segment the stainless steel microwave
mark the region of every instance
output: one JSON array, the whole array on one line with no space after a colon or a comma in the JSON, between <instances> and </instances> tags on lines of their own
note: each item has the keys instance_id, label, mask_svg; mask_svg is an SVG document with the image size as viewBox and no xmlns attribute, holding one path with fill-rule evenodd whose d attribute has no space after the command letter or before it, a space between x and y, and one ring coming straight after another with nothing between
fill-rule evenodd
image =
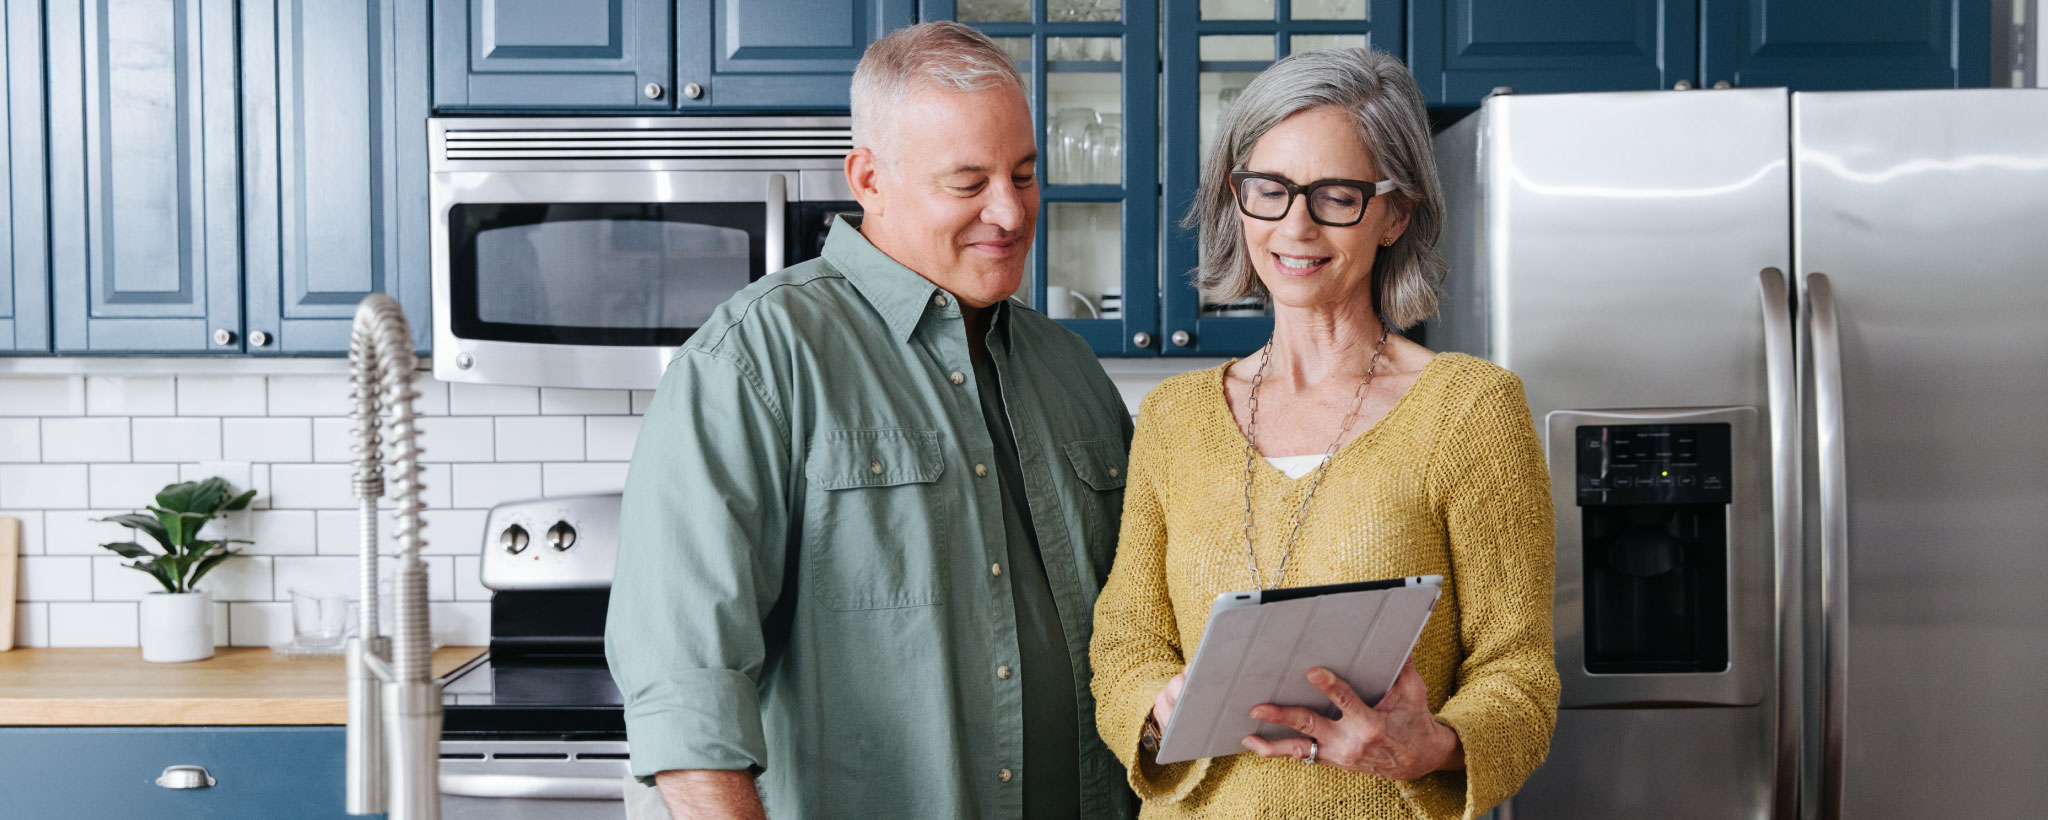
<instances>
[{"instance_id":1,"label":"stainless steel microwave","mask_svg":"<svg viewBox=\"0 0 2048 820\"><path fill-rule=\"evenodd\" d=\"M850 119L843 117L670 117L666 118L434 118L429 120L434 374L445 381L614 389L652 389L672 355L723 301L755 279L817 253L832 215L856 209L842 169L851 144Z\"/></svg>"}]
</instances>

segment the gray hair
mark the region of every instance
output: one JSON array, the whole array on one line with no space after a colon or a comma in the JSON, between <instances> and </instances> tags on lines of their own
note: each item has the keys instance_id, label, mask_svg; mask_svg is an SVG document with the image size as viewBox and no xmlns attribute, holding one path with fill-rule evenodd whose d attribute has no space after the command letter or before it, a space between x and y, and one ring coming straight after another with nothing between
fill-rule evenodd
<instances>
[{"instance_id":1,"label":"gray hair","mask_svg":"<svg viewBox=\"0 0 2048 820\"><path fill-rule=\"evenodd\" d=\"M1414 77L1396 57L1371 49L1341 49L1300 53L1281 60L1257 77L1229 108L1215 144L1204 161L1196 200L1182 227L1199 231L1200 262L1193 277L1206 302L1224 303L1250 297L1270 298L1249 260L1229 173L1240 168L1258 141L1285 118L1302 111L1327 107L1350 113L1379 173L1394 182L1393 204L1409 213L1409 226L1391 247L1379 248L1371 275L1375 311L1393 330L1404 330L1435 314L1447 265L1435 246L1443 227L1444 207L1426 115Z\"/></svg>"},{"instance_id":2,"label":"gray hair","mask_svg":"<svg viewBox=\"0 0 2048 820\"><path fill-rule=\"evenodd\" d=\"M850 87L853 145L870 149L886 167L887 159L884 147L891 130L890 116L915 88L936 88L961 92L982 91L1008 82L1021 92L1026 84L1009 56L987 36L967 26L949 20L913 25L893 32L869 45L857 66Z\"/></svg>"}]
</instances>

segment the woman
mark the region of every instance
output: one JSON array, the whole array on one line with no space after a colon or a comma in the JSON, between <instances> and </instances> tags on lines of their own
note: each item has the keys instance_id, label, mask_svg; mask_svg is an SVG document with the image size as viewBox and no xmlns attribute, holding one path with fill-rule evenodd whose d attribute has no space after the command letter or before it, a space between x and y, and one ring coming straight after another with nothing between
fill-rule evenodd
<instances>
[{"instance_id":1,"label":"woman","mask_svg":"<svg viewBox=\"0 0 2048 820\"><path fill-rule=\"evenodd\" d=\"M1520 383L1510 372L1466 355L1436 354L1398 334L1434 313L1444 262L1434 250L1443 210L1426 120L1414 80L1397 59L1367 49L1305 53L1280 61L1249 86L1235 103L1204 169L1201 194L1188 223L1200 230L1204 260L1197 281L1210 303L1260 295L1274 306L1274 335L1255 357L1169 379L1146 397L1137 422L1118 557L1097 605L1092 654L1099 732L1124 762L1147 817L1476 818L1512 794L1543 759L1554 723L1558 689L1551 644L1553 525L1547 474ZM1167 723L1214 598L1221 592L1443 574L1443 594L1410 659L1384 700L1367 707L1347 683L1318 668L1308 677L1342 712L1335 721L1302 708L1257 707L1252 716L1308 735L1274 742L1248 736L1245 754L1159 766L1143 739Z\"/></svg>"}]
</instances>

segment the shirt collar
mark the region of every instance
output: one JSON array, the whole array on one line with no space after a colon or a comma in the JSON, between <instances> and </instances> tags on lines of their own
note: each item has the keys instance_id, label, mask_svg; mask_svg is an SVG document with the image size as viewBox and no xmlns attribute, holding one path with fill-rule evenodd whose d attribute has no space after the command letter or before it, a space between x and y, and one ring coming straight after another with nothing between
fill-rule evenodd
<instances>
[{"instance_id":1,"label":"shirt collar","mask_svg":"<svg viewBox=\"0 0 2048 820\"><path fill-rule=\"evenodd\" d=\"M876 248L858 230L858 221L835 215L821 255L848 279L882 317L897 341L908 342L926 309L935 309L957 317L959 310L956 300L933 283ZM936 297L943 297L945 303L940 305Z\"/></svg>"}]
</instances>

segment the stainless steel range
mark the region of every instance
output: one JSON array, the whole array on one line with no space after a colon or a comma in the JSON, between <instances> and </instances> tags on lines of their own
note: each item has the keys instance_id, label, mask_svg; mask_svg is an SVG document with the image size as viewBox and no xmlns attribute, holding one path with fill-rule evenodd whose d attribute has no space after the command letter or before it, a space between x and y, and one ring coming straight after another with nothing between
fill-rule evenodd
<instances>
[{"instance_id":1,"label":"stainless steel range","mask_svg":"<svg viewBox=\"0 0 2048 820\"><path fill-rule=\"evenodd\" d=\"M483 584L493 590L490 652L448 678L439 776L444 819L510 820L617 820L625 816L622 797L628 769L622 702L603 657L603 633L616 546L619 494L537 499L500 505L489 514L481 560Z\"/></svg>"}]
</instances>

